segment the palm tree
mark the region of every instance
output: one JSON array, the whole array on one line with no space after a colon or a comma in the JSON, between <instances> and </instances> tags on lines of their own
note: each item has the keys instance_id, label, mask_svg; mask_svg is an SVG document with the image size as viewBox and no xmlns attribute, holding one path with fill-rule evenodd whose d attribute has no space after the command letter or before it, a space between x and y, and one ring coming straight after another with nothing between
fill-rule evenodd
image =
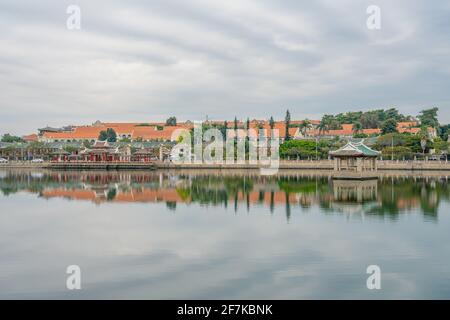
<instances>
[{"instance_id":1,"label":"palm tree","mask_svg":"<svg viewBox=\"0 0 450 320\"><path fill-rule=\"evenodd\" d=\"M327 121L322 120L319 124L318 127L319 132L319 136L320 136L325 132L329 130L329 126L327 122Z\"/></svg>"},{"instance_id":2,"label":"palm tree","mask_svg":"<svg viewBox=\"0 0 450 320\"><path fill-rule=\"evenodd\" d=\"M312 126L311 122L307 119L305 119L299 126L300 131L302 132L303 136L307 136L306 135L307 130L311 128Z\"/></svg>"},{"instance_id":3,"label":"palm tree","mask_svg":"<svg viewBox=\"0 0 450 320\"><path fill-rule=\"evenodd\" d=\"M272 115L269 120L269 125L271 130L273 130L275 125L275 122Z\"/></svg>"},{"instance_id":4,"label":"palm tree","mask_svg":"<svg viewBox=\"0 0 450 320\"><path fill-rule=\"evenodd\" d=\"M238 137L238 120L236 116L235 115L233 127L234 135L233 141L234 145L234 148L236 148Z\"/></svg>"},{"instance_id":5,"label":"palm tree","mask_svg":"<svg viewBox=\"0 0 450 320\"><path fill-rule=\"evenodd\" d=\"M289 131L290 124L291 118L291 116L289 110L286 111L285 120L285 139L286 141L290 140Z\"/></svg>"},{"instance_id":6,"label":"palm tree","mask_svg":"<svg viewBox=\"0 0 450 320\"><path fill-rule=\"evenodd\" d=\"M355 122L353 126L353 130L354 134L358 134L362 131L363 127L361 123L362 122Z\"/></svg>"},{"instance_id":7,"label":"palm tree","mask_svg":"<svg viewBox=\"0 0 450 320\"><path fill-rule=\"evenodd\" d=\"M228 126L228 122L225 120L223 124L222 130L222 134L225 139L226 137Z\"/></svg>"},{"instance_id":8,"label":"palm tree","mask_svg":"<svg viewBox=\"0 0 450 320\"><path fill-rule=\"evenodd\" d=\"M423 153L424 158L425 156L425 152L427 145L428 140L429 138L429 134L426 128L424 127L422 127L420 132L419 134L421 146Z\"/></svg>"}]
</instances>

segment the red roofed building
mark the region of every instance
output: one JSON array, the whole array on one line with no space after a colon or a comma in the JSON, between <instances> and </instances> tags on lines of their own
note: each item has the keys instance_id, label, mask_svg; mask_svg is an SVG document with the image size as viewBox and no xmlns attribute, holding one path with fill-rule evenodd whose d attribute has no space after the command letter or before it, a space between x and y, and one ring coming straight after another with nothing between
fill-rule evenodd
<instances>
[{"instance_id":1,"label":"red roofed building","mask_svg":"<svg viewBox=\"0 0 450 320\"><path fill-rule=\"evenodd\" d=\"M37 134L32 134L24 136L23 135L22 139L27 142L37 142L39 137L38 136Z\"/></svg>"},{"instance_id":2,"label":"red roofed building","mask_svg":"<svg viewBox=\"0 0 450 320\"><path fill-rule=\"evenodd\" d=\"M105 131L108 129L112 129L116 132L118 140L124 139L149 141L153 140L168 141L175 141L178 137L181 130L189 130L193 125L185 124L180 124L176 126L167 126L163 123L108 123L97 122L90 126L79 126L75 127L70 131L60 131L56 132L50 131L43 131L38 140L45 142L70 142L87 140L94 143L99 137L101 131Z\"/></svg>"},{"instance_id":3,"label":"red roofed building","mask_svg":"<svg viewBox=\"0 0 450 320\"><path fill-rule=\"evenodd\" d=\"M98 162L124 161L130 161L131 156L131 152L128 147L127 150L121 150L120 151L118 147L114 148L106 141L96 141L92 147L84 150L79 153L83 161Z\"/></svg>"},{"instance_id":4,"label":"red roofed building","mask_svg":"<svg viewBox=\"0 0 450 320\"><path fill-rule=\"evenodd\" d=\"M40 135L30 135L23 138L29 141L58 142L70 142L87 140L93 143L98 139L101 131L105 131L110 128L116 132L118 140L124 139L148 141L176 141L180 135L184 130L191 130L194 126L191 122L179 123L175 126L168 126L164 123L160 122L144 123L105 123L98 121L88 126L71 126L60 129L48 128L40 129ZM321 120L308 120L310 128L301 128L305 120L294 120L290 122L289 134L292 139L299 139L307 137L333 137L337 136L346 137L351 137L356 133L352 124L343 124L341 129L324 131L319 131L318 126ZM398 123L397 129L399 133L406 133L417 134L421 131L420 124L416 121ZM265 130L265 135L270 138L272 133L269 122L265 120L257 120L255 119L250 121L250 129L255 129L257 132L261 129ZM278 135L281 141L285 140L286 130L284 121L275 121L273 129L278 131ZM381 134L381 129L363 129L358 133L369 135L377 135ZM246 135L246 122L240 121L237 123L238 129L245 130L237 135ZM427 129L432 138L436 137L437 133L435 129L431 127ZM225 121L208 121L208 124L223 125ZM227 128L234 129L234 121L228 121ZM230 137L234 136L234 132L230 132Z\"/></svg>"},{"instance_id":5,"label":"red roofed building","mask_svg":"<svg viewBox=\"0 0 450 320\"><path fill-rule=\"evenodd\" d=\"M268 121L258 120L251 120L250 123L250 129L255 130L256 134L259 134L259 130L265 130L264 135L269 138L272 136L272 131L270 125ZM274 132L278 132L278 136L282 142L286 137L286 127L284 121L276 121L273 128ZM289 131L289 135L292 139L301 138L301 133L298 127L290 127L288 133ZM238 133L237 133L239 137L245 137L247 134L246 129L245 131L246 123L244 122L238 122ZM234 129L234 122L228 122L228 129ZM228 133L230 138L233 138L235 135L232 130Z\"/></svg>"}]
</instances>

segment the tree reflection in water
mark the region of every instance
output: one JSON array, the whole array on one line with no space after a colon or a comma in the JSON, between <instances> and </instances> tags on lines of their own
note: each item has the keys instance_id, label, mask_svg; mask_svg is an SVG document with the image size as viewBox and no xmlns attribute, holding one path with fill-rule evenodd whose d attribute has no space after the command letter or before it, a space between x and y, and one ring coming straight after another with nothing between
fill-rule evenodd
<instances>
[{"instance_id":1,"label":"tree reflection in water","mask_svg":"<svg viewBox=\"0 0 450 320\"><path fill-rule=\"evenodd\" d=\"M58 198L81 201L91 201L98 204L106 202L118 202L165 203L168 209L175 211L178 203L196 203L202 206L221 206L228 208L230 204L236 213L242 205L247 211L255 210L259 207L266 207L274 214L276 207L284 207L287 220L298 211L304 211L314 206L320 208L322 212L331 213L359 214L366 216L396 218L399 214L414 211L419 211L429 218L436 219L440 202L449 200L448 176L422 177L418 176L382 177L378 180L366 181L334 181L326 175L298 175L291 171L274 176L261 176L254 174L189 173L165 172L155 171L145 172L67 172L7 170L0 175L0 191L6 197L22 191L34 193L45 199Z\"/></svg>"}]
</instances>

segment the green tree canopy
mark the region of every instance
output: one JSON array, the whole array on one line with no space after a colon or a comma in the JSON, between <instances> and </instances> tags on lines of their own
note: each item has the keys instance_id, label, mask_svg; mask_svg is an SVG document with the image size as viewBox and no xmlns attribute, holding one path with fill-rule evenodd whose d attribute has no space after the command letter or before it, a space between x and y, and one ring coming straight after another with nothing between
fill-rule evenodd
<instances>
[{"instance_id":1,"label":"green tree canopy","mask_svg":"<svg viewBox=\"0 0 450 320\"><path fill-rule=\"evenodd\" d=\"M450 125L444 125L439 127L438 133L442 140L447 141L448 141L449 137L450 129Z\"/></svg>"},{"instance_id":2,"label":"green tree canopy","mask_svg":"<svg viewBox=\"0 0 450 320\"><path fill-rule=\"evenodd\" d=\"M175 116L171 116L173 117L169 117L166 121L166 125L169 126L176 126L177 124L177 120Z\"/></svg>"},{"instance_id":3,"label":"green tree canopy","mask_svg":"<svg viewBox=\"0 0 450 320\"><path fill-rule=\"evenodd\" d=\"M430 109L422 110L419 115L418 118L421 122L422 127L423 126L437 128L439 127L439 123L437 115L439 110L440 109L436 107Z\"/></svg>"},{"instance_id":4,"label":"green tree canopy","mask_svg":"<svg viewBox=\"0 0 450 320\"><path fill-rule=\"evenodd\" d=\"M63 148L63 149L71 154L72 154L76 153L79 149L79 148L73 145L65 145Z\"/></svg>"},{"instance_id":5,"label":"green tree canopy","mask_svg":"<svg viewBox=\"0 0 450 320\"><path fill-rule=\"evenodd\" d=\"M14 136L8 133L4 135L3 136L1 140L3 142L9 143L20 142L24 142L24 140L22 138L18 136Z\"/></svg>"},{"instance_id":6,"label":"green tree canopy","mask_svg":"<svg viewBox=\"0 0 450 320\"><path fill-rule=\"evenodd\" d=\"M302 135L306 135L307 130L311 128L312 126L312 122L307 119L303 120L299 126L300 131L304 134Z\"/></svg>"},{"instance_id":7,"label":"green tree canopy","mask_svg":"<svg viewBox=\"0 0 450 320\"><path fill-rule=\"evenodd\" d=\"M352 124L361 123L363 129L373 129L380 128L383 122L390 119L394 119L397 122L405 121L413 119L412 117L403 115L395 108L389 108L391 109L383 110L385 109L371 110L366 112L358 111L354 112L340 113L336 115L324 115L322 119L323 124L328 126L328 130L332 130L341 129L343 124Z\"/></svg>"},{"instance_id":8,"label":"green tree canopy","mask_svg":"<svg viewBox=\"0 0 450 320\"><path fill-rule=\"evenodd\" d=\"M363 130L363 126L361 122L358 121L353 124L353 130L354 134L359 134Z\"/></svg>"},{"instance_id":9,"label":"green tree canopy","mask_svg":"<svg viewBox=\"0 0 450 320\"><path fill-rule=\"evenodd\" d=\"M274 129L275 123L273 116L271 116L269 120L269 123L270 129Z\"/></svg>"},{"instance_id":10,"label":"green tree canopy","mask_svg":"<svg viewBox=\"0 0 450 320\"><path fill-rule=\"evenodd\" d=\"M283 159L289 156L292 157L292 156L304 159L309 158L314 158L316 155L316 146L317 146L318 156L323 158L328 156L329 146L329 142L324 141L320 141L317 145L316 141L308 140L290 140L284 142L280 147L280 155Z\"/></svg>"},{"instance_id":11,"label":"green tree canopy","mask_svg":"<svg viewBox=\"0 0 450 320\"><path fill-rule=\"evenodd\" d=\"M117 141L117 135L113 128L107 128L106 132L105 130L104 130L100 132L98 139L102 141L115 142Z\"/></svg>"},{"instance_id":12,"label":"green tree canopy","mask_svg":"<svg viewBox=\"0 0 450 320\"><path fill-rule=\"evenodd\" d=\"M393 133L397 132L397 124L398 124L397 120L394 119L396 118L389 118L382 123L381 128L382 133L385 134Z\"/></svg>"},{"instance_id":13,"label":"green tree canopy","mask_svg":"<svg viewBox=\"0 0 450 320\"><path fill-rule=\"evenodd\" d=\"M391 158L394 160L402 160L404 159L409 160L413 158L413 153L411 149L407 147L401 146L396 146L394 147L387 147L382 150L382 155L387 158Z\"/></svg>"},{"instance_id":14,"label":"green tree canopy","mask_svg":"<svg viewBox=\"0 0 450 320\"><path fill-rule=\"evenodd\" d=\"M286 141L290 140L289 129L291 120L291 116L289 110L286 111L285 120L285 139Z\"/></svg>"},{"instance_id":15,"label":"green tree canopy","mask_svg":"<svg viewBox=\"0 0 450 320\"><path fill-rule=\"evenodd\" d=\"M433 144L433 148L437 154L443 154L441 153L447 154L449 150L449 143L446 141L445 141L438 137L439 138L434 139Z\"/></svg>"}]
</instances>

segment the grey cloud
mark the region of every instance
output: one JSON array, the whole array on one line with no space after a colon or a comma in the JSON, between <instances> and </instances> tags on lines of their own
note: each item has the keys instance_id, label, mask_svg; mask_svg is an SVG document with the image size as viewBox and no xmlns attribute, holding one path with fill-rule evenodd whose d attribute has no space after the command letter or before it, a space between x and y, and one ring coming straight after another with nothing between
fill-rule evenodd
<instances>
[{"instance_id":1,"label":"grey cloud","mask_svg":"<svg viewBox=\"0 0 450 320\"><path fill-rule=\"evenodd\" d=\"M160 120L175 114L181 119L190 119L247 117L267 118L270 114L280 119L287 107L295 117L319 117L323 114L362 108L398 106L402 112L416 114L423 108L436 105L440 107L441 122L450 122L450 100L446 91L450 78L450 46L448 42L450 7L446 1L436 1L431 4L419 1L377 1L382 10L382 29L378 31L366 30L366 9L372 1L269 1L233 1L221 2L200 0L186 1L171 0L167 1L77 1L82 10L82 31L66 31L66 6L73 3L47 0L31 5L26 1L6 1L0 3L0 86L0 133L26 134L45 124L54 125L89 123L97 119L113 121Z\"/></svg>"}]
</instances>

